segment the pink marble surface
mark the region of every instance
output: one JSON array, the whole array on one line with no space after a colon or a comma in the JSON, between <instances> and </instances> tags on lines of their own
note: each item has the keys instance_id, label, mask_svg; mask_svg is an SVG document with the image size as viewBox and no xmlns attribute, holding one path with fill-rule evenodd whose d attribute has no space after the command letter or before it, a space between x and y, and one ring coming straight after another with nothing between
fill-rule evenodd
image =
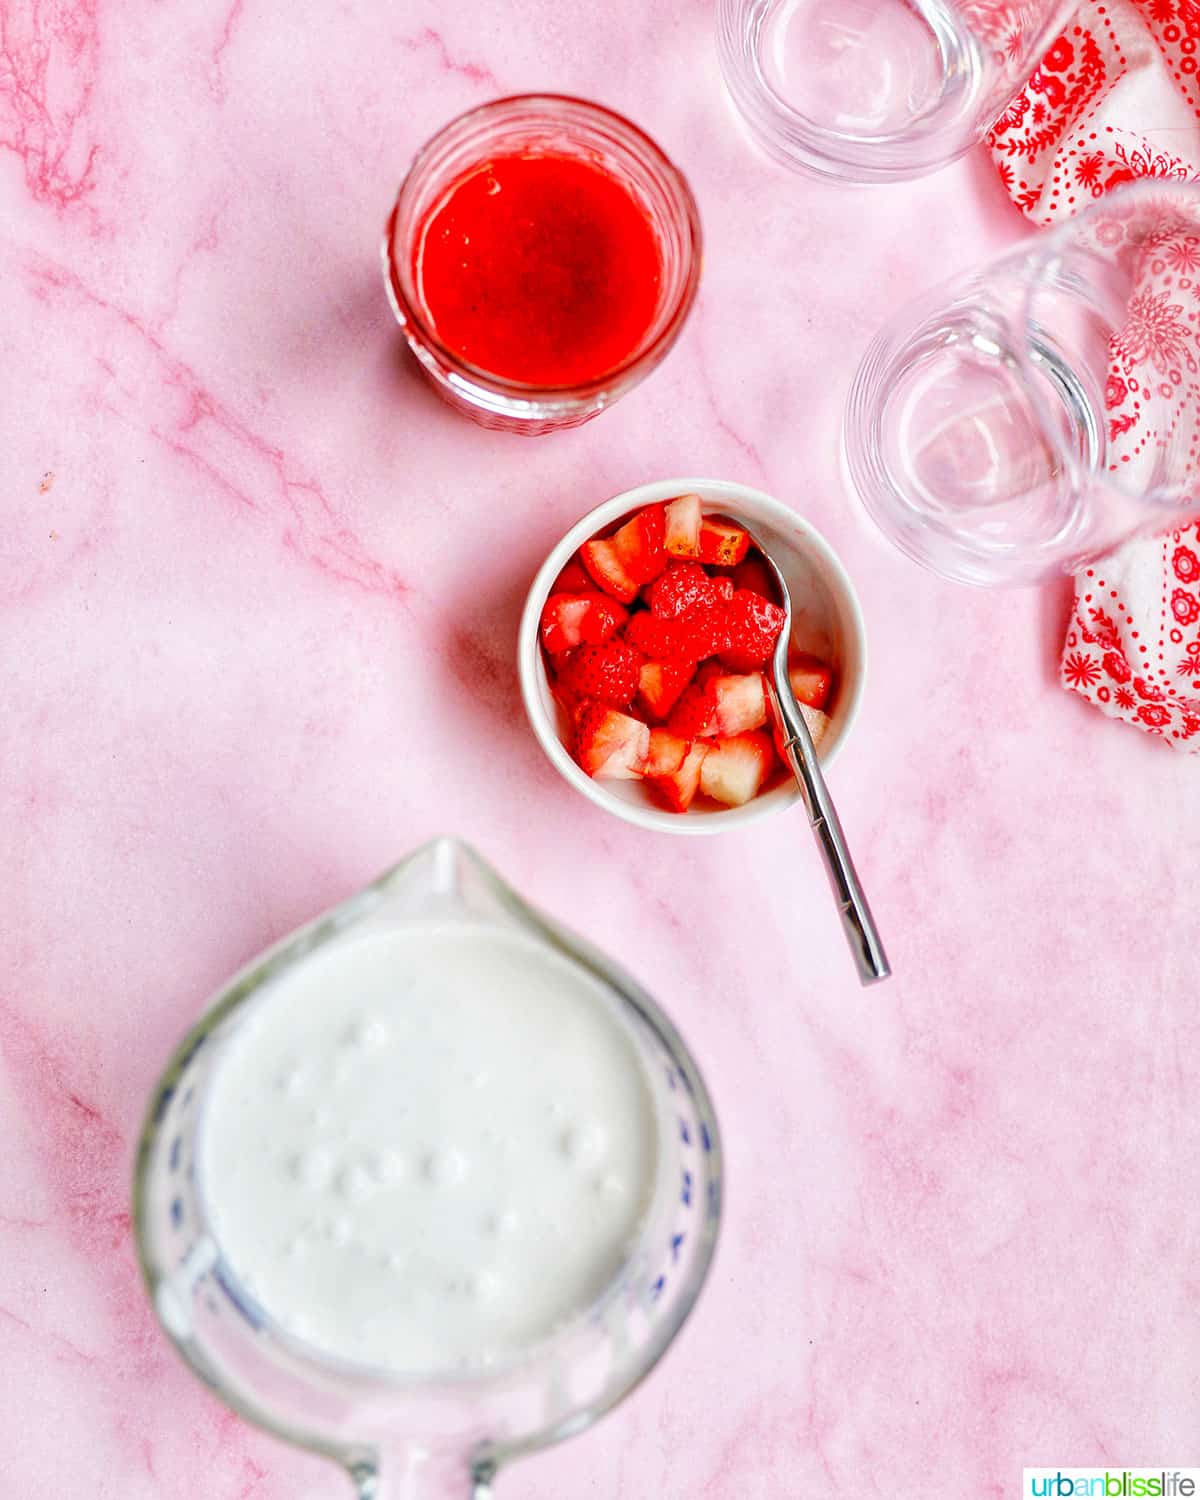
<instances>
[{"instance_id":1,"label":"pink marble surface","mask_svg":"<svg viewBox=\"0 0 1200 1500\"><path fill-rule=\"evenodd\" d=\"M588 1435L512 1471L499 1496L757 1500L818 1495L1016 1494L1023 1463L1200 1463L1196 910L1200 783L1195 762L1099 717L1054 684L1062 592L982 596L925 577L872 537L837 477L837 422L853 363L872 328L897 299L1014 237L1020 227L981 159L907 189L836 192L765 166L736 131L718 86L709 3L379 5L24 0L0 10L0 685L0 1382L0 1494L7 1500L311 1500L347 1493L337 1474L228 1418L175 1361L142 1303L126 1208L133 1137L156 1069L208 993L234 966L437 830L464 834L534 898L621 956L672 1009L708 1070L731 1154L726 1234L706 1298L669 1359L631 1403ZM886 990L856 986L802 821L782 816L722 842L644 835L584 805L544 762L519 713L512 661L518 605L540 555L584 508L634 482L685 471L740 478L795 503L839 546L862 592L874 660L865 709L834 781L898 974ZM623 404L583 430L532 444L471 429L420 387L402 357L380 285L376 237L413 148L451 114L495 94L541 86L598 97L646 125L692 175L709 239L701 301L669 364Z\"/></svg>"}]
</instances>

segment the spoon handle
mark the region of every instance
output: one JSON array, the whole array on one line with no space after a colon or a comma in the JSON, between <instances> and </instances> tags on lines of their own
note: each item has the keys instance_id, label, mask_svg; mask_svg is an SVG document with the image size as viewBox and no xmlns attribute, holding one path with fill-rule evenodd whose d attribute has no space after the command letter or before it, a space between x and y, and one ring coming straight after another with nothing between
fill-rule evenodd
<instances>
[{"instance_id":1,"label":"spoon handle","mask_svg":"<svg viewBox=\"0 0 1200 1500\"><path fill-rule=\"evenodd\" d=\"M870 907L856 871L807 726L789 687L783 692L775 682L773 693L783 727L784 751L799 785L812 828L816 837L837 903L846 937L857 964L861 982L865 985L887 978L892 973Z\"/></svg>"}]
</instances>

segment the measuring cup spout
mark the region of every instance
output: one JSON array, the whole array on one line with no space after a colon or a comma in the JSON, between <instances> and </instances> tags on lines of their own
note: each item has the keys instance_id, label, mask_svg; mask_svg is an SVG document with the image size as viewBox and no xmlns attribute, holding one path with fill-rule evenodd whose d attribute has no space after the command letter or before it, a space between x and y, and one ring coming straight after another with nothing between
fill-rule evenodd
<instances>
[{"instance_id":1,"label":"measuring cup spout","mask_svg":"<svg viewBox=\"0 0 1200 1500\"><path fill-rule=\"evenodd\" d=\"M379 917L405 923L418 919L469 919L536 932L540 929L528 907L502 877L469 845L454 836L442 835L427 842L381 877L372 888L379 901Z\"/></svg>"}]
</instances>

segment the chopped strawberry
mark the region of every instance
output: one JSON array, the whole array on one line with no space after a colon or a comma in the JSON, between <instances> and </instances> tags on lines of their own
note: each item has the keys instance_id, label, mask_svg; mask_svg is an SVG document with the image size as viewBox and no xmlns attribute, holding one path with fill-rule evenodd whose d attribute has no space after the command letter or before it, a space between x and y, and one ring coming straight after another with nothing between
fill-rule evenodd
<instances>
[{"instance_id":1,"label":"chopped strawberry","mask_svg":"<svg viewBox=\"0 0 1200 1500\"><path fill-rule=\"evenodd\" d=\"M651 612L663 620L675 619L697 604L711 605L719 596L714 583L701 565L694 563L682 563L670 566L652 585L648 596Z\"/></svg>"},{"instance_id":2,"label":"chopped strawberry","mask_svg":"<svg viewBox=\"0 0 1200 1500\"><path fill-rule=\"evenodd\" d=\"M815 748L819 745L829 728L830 718L822 710L801 702L799 706Z\"/></svg>"},{"instance_id":3,"label":"chopped strawberry","mask_svg":"<svg viewBox=\"0 0 1200 1500\"><path fill-rule=\"evenodd\" d=\"M822 709L828 700L832 684L832 669L816 657L806 654L798 654L789 665L789 680L793 691L799 703L809 705L816 709Z\"/></svg>"},{"instance_id":4,"label":"chopped strawberry","mask_svg":"<svg viewBox=\"0 0 1200 1500\"><path fill-rule=\"evenodd\" d=\"M641 660L639 653L620 640L611 640L602 645L582 645L575 650L561 668L557 678L560 687L579 698L589 698L616 707L628 707L638 690Z\"/></svg>"},{"instance_id":5,"label":"chopped strawberry","mask_svg":"<svg viewBox=\"0 0 1200 1500\"><path fill-rule=\"evenodd\" d=\"M668 716L695 673L695 663L683 661L647 661L642 662L639 684L638 702L650 718L662 720Z\"/></svg>"},{"instance_id":6,"label":"chopped strawberry","mask_svg":"<svg viewBox=\"0 0 1200 1500\"><path fill-rule=\"evenodd\" d=\"M732 580L734 587L755 592L772 601L776 600L776 588L766 565L758 555L750 555L733 570Z\"/></svg>"},{"instance_id":7,"label":"chopped strawberry","mask_svg":"<svg viewBox=\"0 0 1200 1500\"><path fill-rule=\"evenodd\" d=\"M690 611L677 623L683 627L685 641L689 650L694 649L699 652L698 660L721 655L731 645L727 612L730 605L718 596L718 601L710 608L697 607Z\"/></svg>"},{"instance_id":8,"label":"chopped strawberry","mask_svg":"<svg viewBox=\"0 0 1200 1500\"><path fill-rule=\"evenodd\" d=\"M734 580L728 576L718 576L711 579L716 599L725 602L732 600L735 590Z\"/></svg>"},{"instance_id":9,"label":"chopped strawberry","mask_svg":"<svg viewBox=\"0 0 1200 1500\"><path fill-rule=\"evenodd\" d=\"M767 722L767 703L764 680L761 673L756 672L746 675L724 675L713 678L705 690L712 695L715 705L714 732L721 737L735 736L761 727Z\"/></svg>"},{"instance_id":10,"label":"chopped strawberry","mask_svg":"<svg viewBox=\"0 0 1200 1500\"><path fill-rule=\"evenodd\" d=\"M679 656L682 636L674 622L667 622L647 611L634 613L628 621L624 631L625 640L651 660L664 660Z\"/></svg>"},{"instance_id":11,"label":"chopped strawberry","mask_svg":"<svg viewBox=\"0 0 1200 1500\"><path fill-rule=\"evenodd\" d=\"M614 710L603 704L587 702L580 705L575 714L575 756L582 769L593 778L636 779L641 778L649 749L650 730L644 723Z\"/></svg>"},{"instance_id":12,"label":"chopped strawberry","mask_svg":"<svg viewBox=\"0 0 1200 1500\"><path fill-rule=\"evenodd\" d=\"M661 574L667 565L668 557L664 544L665 532L665 508L660 504L640 511L611 537L610 541L621 567L639 586L651 582Z\"/></svg>"},{"instance_id":13,"label":"chopped strawberry","mask_svg":"<svg viewBox=\"0 0 1200 1500\"><path fill-rule=\"evenodd\" d=\"M659 776L670 776L677 772L691 748L689 741L676 736L661 728L655 728L650 731L649 748L644 773L647 778Z\"/></svg>"},{"instance_id":14,"label":"chopped strawberry","mask_svg":"<svg viewBox=\"0 0 1200 1500\"><path fill-rule=\"evenodd\" d=\"M543 608L540 625L543 645L551 656L558 656L582 642L582 623L591 607L588 597L563 594L554 594L548 598Z\"/></svg>"},{"instance_id":15,"label":"chopped strawberry","mask_svg":"<svg viewBox=\"0 0 1200 1500\"><path fill-rule=\"evenodd\" d=\"M542 641L547 651L554 655L582 644L600 644L612 636L627 621L628 612L605 595L589 588L587 592L576 594L552 594L544 605L541 618Z\"/></svg>"},{"instance_id":16,"label":"chopped strawberry","mask_svg":"<svg viewBox=\"0 0 1200 1500\"><path fill-rule=\"evenodd\" d=\"M593 539L583 544L580 550L580 558L584 567L602 590L625 603L631 602L637 595L641 581L631 576L626 569L611 541Z\"/></svg>"},{"instance_id":17,"label":"chopped strawberry","mask_svg":"<svg viewBox=\"0 0 1200 1500\"><path fill-rule=\"evenodd\" d=\"M626 639L650 658L656 660L670 659L697 662L723 651L729 642L725 618L726 604L719 601L710 604L695 604L676 619L664 620L650 612L634 614L625 628Z\"/></svg>"},{"instance_id":18,"label":"chopped strawberry","mask_svg":"<svg viewBox=\"0 0 1200 1500\"><path fill-rule=\"evenodd\" d=\"M551 595L562 593L578 594L592 591L595 585L576 556L567 563L554 582L550 590Z\"/></svg>"},{"instance_id":19,"label":"chopped strawberry","mask_svg":"<svg viewBox=\"0 0 1200 1500\"><path fill-rule=\"evenodd\" d=\"M562 685L556 674L548 674L548 685L553 696L569 715L573 716L579 703L578 696ZM565 657L559 658L560 665L564 659L569 659L570 653L566 653Z\"/></svg>"},{"instance_id":20,"label":"chopped strawberry","mask_svg":"<svg viewBox=\"0 0 1200 1500\"><path fill-rule=\"evenodd\" d=\"M774 764L774 751L769 736L760 732L751 732L718 740L711 745L701 767L700 785L704 794L728 806L740 806L752 799L762 787Z\"/></svg>"},{"instance_id":21,"label":"chopped strawberry","mask_svg":"<svg viewBox=\"0 0 1200 1500\"><path fill-rule=\"evenodd\" d=\"M724 611L728 633L728 645L719 652L724 662L733 669L743 671L762 666L767 662L786 619L784 609L750 590L738 589Z\"/></svg>"},{"instance_id":22,"label":"chopped strawberry","mask_svg":"<svg viewBox=\"0 0 1200 1500\"><path fill-rule=\"evenodd\" d=\"M701 523L699 539L699 557L702 562L722 566L733 566L741 562L746 556L750 542L748 533L738 526L707 516Z\"/></svg>"},{"instance_id":23,"label":"chopped strawberry","mask_svg":"<svg viewBox=\"0 0 1200 1500\"><path fill-rule=\"evenodd\" d=\"M692 494L679 497L669 503L665 509L665 529L664 544L668 553L675 557L690 559L698 558L700 554L700 535L702 520L702 502L698 495Z\"/></svg>"},{"instance_id":24,"label":"chopped strawberry","mask_svg":"<svg viewBox=\"0 0 1200 1500\"><path fill-rule=\"evenodd\" d=\"M697 739L691 746L678 768L672 773L655 776L649 783L667 802L674 811L680 813L687 811L699 788L703 765L710 747L709 742Z\"/></svg>"},{"instance_id":25,"label":"chopped strawberry","mask_svg":"<svg viewBox=\"0 0 1200 1500\"><path fill-rule=\"evenodd\" d=\"M817 748L829 728L830 717L821 710L800 702L799 707L810 734L814 747ZM785 750L782 730L776 720L773 736L775 747L780 760L787 765L788 759Z\"/></svg>"},{"instance_id":26,"label":"chopped strawberry","mask_svg":"<svg viewBox=\"0 0 1200 1500\"><path fill-rule=\"evenodd\" d=\"M713 689L715 679L703 680L697 679L683 693L669 717L667 726L671 733L686 739L715 735L718 731L716 725L718 707L715 693Z\"/></svg>"}]
</instances>

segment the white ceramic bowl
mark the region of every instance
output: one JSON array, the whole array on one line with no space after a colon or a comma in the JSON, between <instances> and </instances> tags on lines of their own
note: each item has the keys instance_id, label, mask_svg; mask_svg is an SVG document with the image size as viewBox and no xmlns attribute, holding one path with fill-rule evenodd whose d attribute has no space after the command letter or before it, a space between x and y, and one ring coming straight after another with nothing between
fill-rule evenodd
<instances>
[{"instance_id":1,"label":"white ceramic bowl","mask_svg":"<svg viewBox=\"0 0 1200 1500\"><path fill-rule=\"evenodd\" d=\"M581 544L639 508L689 493L700 494L705 512L741 515L761 537L786 576L793 605L793 640L797 647L833 664L836 685L828 728L820 746L820 761L827 768L847 736L857 713L865 681L866 653L863 619L855 591L838 557L819 532L786 506L761 491L723 480L680 478L649 483L612 498L585 515L550 552L533 581L523 610L518 639L518 667L526 713L544 752L563 777L592 802L639 827L680 834L705 834L731 830L792 805L800 795L794 783L788 780L735 809L695 805L682 815L664 808L640 781L591 779L569 754L570 723L550 691L539 641L540 616L551 585Z\"/></svg>"}]
</instances>

